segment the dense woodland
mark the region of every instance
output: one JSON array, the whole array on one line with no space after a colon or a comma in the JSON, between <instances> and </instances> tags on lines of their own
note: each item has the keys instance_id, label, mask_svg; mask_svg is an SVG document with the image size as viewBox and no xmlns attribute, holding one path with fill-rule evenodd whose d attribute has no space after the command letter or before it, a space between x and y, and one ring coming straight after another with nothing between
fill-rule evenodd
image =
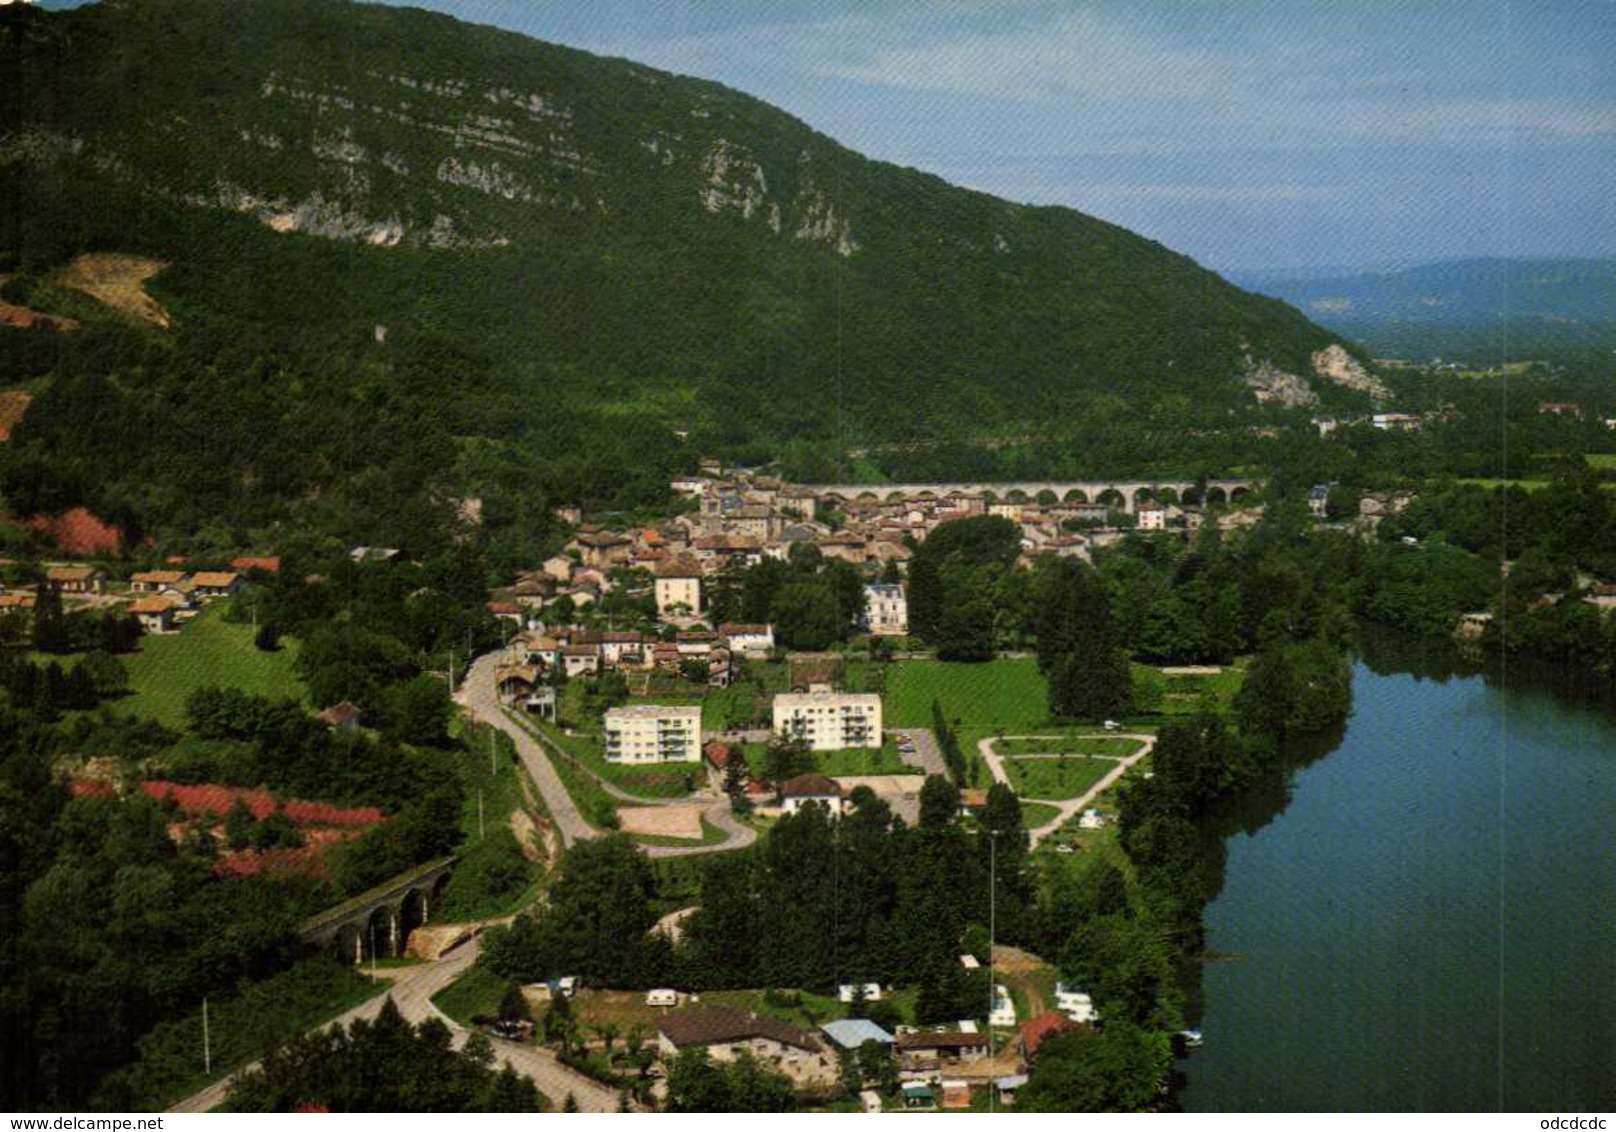
<instances>
[{"instance_id":1,"label":"dense woodland","mask_svg":"<svg viewBox=\"0 0 1616 1132\"><path fill-rule=\"evenodd\" d=\"M54 621L55 594L45 590L31 645L49 660L29 661L0 650L0 985L0 1027L7 1035L4 1093L17 1106L142 1108L161 1102L194 1074L189 1055L178 1065L173 1024L209 997L227 1013L238 996L300 969L296 925L317 910L461 846L467 787L463 741L450 733L450 706L443 681L423 674L443 648L486 648L492 631L477 588L456 592L452 569L406 563L355 566L340 554L317 582L260 576L237 599L230 615L280 627L301 641L299 672L310 694L355 701L374 733L330 730L297 701L268 699L226 687L197 689L179 732L122 713L119 653L134 645L129 622L79 612ZM121 796L70 796L62 777L93 760L115 767L120 778L267 788L274 796L378 808L387 819L325 856L319 873L223 877L213 870L225 850L297 847L302 835L278 813L256 822L240 808L226 817L221 841L205 821L186 821L136 788ZM449 897L469 907L516 896L532 879L513 837L474 845ZM275 1021L330 996L355 992L344 978L316 971L294 977L293 987L241 1021L248 1030L281 1040Z\"/></svg>"}]
</instances>

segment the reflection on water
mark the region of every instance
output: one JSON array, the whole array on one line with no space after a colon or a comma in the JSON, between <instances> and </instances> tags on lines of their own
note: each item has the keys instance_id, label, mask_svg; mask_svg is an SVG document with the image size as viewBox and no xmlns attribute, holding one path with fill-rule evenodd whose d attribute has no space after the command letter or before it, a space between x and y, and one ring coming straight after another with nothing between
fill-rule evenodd
<instances>
[{"instance_id":1,"label":"reflection on water","mask_svg":"<svg viewBox=\"0 0 1616 1132\"><path fill-rule=\"evenodd\" d=\"M1607 687L1579 687L1567 672L1463 654L1440 643L1379 634L1366 637L1355 672L1354 713L1342 730L1289 752L1287 767L1224 805L1208 822L1209 849L1224 863L1224 888L1206 912L1208 950L1231 957L1206 964L1190 979L1191 1015L1206 1033L1206 1044L1181 1066L1187 1080L1181 1103L1189 1109L1595 1109L1616 1104L1616 723L1616 701Z\"/></svg>"}]
</instances>

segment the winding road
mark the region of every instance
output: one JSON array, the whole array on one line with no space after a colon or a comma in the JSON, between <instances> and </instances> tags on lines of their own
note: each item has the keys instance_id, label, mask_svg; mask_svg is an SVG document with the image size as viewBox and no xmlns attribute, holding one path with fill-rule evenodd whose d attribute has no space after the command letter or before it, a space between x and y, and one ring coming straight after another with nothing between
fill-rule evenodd
<instances>
[{"instance_id":1,"label":"winding road","mask_svg":"<svg viewBox=\"0 0 1616 1132\"><path fill-rule=\"evenodd\" d=\"M499 696L495 677L501 656L496 651L476 659L456 696L474 718L497 728L510 737L521 760L543 798L564 845L602 835L582 815L555 768L552 757L566 757L546 739L507 717ZM706 820L725 834L724 841L686 846L657 845L643 847L647 855L655 860L737 850L754 843L758 835L755 830L734 818L728 798L718 796L703 813ZM613 797L642 806L690 804L690 799L657 799L634 796L581 766L579 772L591 775Z\"/></svg>"},{"instance_id":2,"label":"winding road","mask_svg":"<svg viewBox=\"0 0 1616 1132\"><path fill-rule=\"evenodd\" d=\"M1140 742L1142 748L1127 757L1115 760L1117 765L1083 794L1075 799L1063 800L1042 799L1029 797L1022 800L1056 807L1060 812L1050 821L1028 831L1030 844L1035 846L1089 806L1101 794L1112 786L1134 765L1151 753L1157 738L1149 733L1106 733L1105 738L1128 739ZM1058 740L1059 736L1037 735L1005 735L979 739L978 750L996 781L1009 786L1013 785L1003 765L1004 757L994 752L993 744L1000 739L1047 739ZM1106 756L1088 756L1102 758Z\"/></svg>"},{"instance_id":3,"label":"winding road","mask_svg":"<svg viewBox=\"0 0 1616 1132\"><path fill-rule=\"evenodd\" d=\"M469 968L477 957L478 941L475 936L437 960L415 966L389 969L378 974L391 980L391 988L314 1029L324 1030L335 1024L346 1027L356 1020L375 1018L390 997L404 1019L414 1025L434 1017L449 1027L456 1049L470 1036L470 1030L445 1016L431 1003L431 998ZM570 1092L582 1112L616 1112L619 1096L611 1089L560 1063L549 1049L491 1038L497 1059L533 1081L559 1111ZM170 1107L169 1112L208 1112L223 1103L235 1078L259 1066L256 1060Z\"/></svg>"}]
</instances>

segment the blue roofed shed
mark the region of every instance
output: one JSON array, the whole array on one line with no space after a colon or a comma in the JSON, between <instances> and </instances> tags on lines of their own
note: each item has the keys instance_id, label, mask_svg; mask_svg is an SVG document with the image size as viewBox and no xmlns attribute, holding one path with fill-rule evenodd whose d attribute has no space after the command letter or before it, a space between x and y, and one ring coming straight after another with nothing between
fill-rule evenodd
<instances>
[{"instance_id":1,"label":"blue roofed shed","mask_svg":"<svg viewBox=\"0 0 1616 1132\"><path fill-rule=\"evenodd\" d=\"M894 1041L894 1036L867 1019L842 1019L824 1023L821 1027L822 1031L841 1048L849 1050L858 1050L866 1041L874 1041L890 1046Z\"/></svg>"}]
</instances>

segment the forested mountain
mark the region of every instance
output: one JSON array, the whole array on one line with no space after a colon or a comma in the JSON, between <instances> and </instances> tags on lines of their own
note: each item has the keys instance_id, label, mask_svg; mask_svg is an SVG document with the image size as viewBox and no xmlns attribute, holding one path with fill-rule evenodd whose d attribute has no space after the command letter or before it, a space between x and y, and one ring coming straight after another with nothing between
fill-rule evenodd
<instances>
[{"instance_id":1,"label":"forested mountain","mask_svg":"<svg viewBox=\"0 0 1616 1132\"><path fill-rule=\"evenodd\" d=\"M1566 352L1616 346L1616 259L1482 258L1421 265L1393 271L1352 271L1337 269L1245 273L1234 277L1243 286L1290 302L1319 322L1362 343L1378 355L1425 361L1436 355L1479 362L1548 357Z\"/></svg>"},{"instance_id":2,"label":"forested mountain","mask_svg":"<svg viewBox=\"0 0 1616 1132\"><path fill-rule=\"evenodd\" d=\"M0 9L0 267L9 300L85 320L83 333L0 332L0 381L29 384L37 397L0 458L7 498L21 512L83 500L157 526L209 523L260 529L301 512L384 539L402 499L419 512L475 494L492 522L519 523L517 490L630 505L699 451L762 458L788 448L829 475L847 447L920 438L1022 435L1094 420L1225 426L1256 410L1252 376L1289 371L1328 402L1365 397L1319 376L1312 356L1334 340L1289 306L1244 292L1161 245L1068 209L1017 205L853 153L781 111L726 88L414 10L322 0L110 0L68 12ZM146 284L166 313L166 327L102 321L60 272L85 250L145 255L169 265Z\"/></svg>"}]
</instances>

